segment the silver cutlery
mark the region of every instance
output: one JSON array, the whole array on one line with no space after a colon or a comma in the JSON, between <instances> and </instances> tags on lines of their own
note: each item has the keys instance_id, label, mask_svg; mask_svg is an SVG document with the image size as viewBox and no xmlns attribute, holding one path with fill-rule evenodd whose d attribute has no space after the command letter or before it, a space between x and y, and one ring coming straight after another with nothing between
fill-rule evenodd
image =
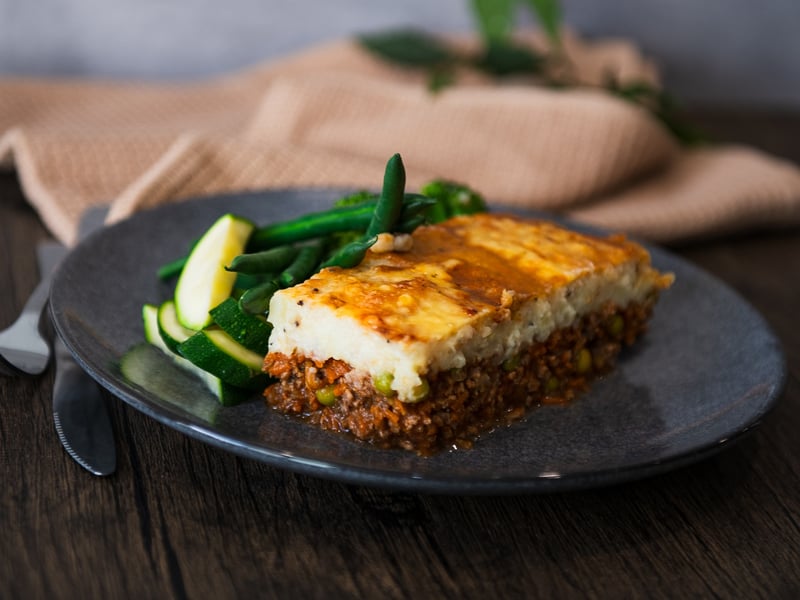
<instances>
[{"instance_id":1,"label":"silver cutlery","mask_svg":"<svg viewBox=\"0 0 800 600\"><path fill-rule=\"evenodd\" d=\"M41 280L32 293L16 321L0 333L0 357L7 368L2 369L8 374L18 374L39 375L47 368L51 357L51 347L40 326L41 315L48 297L51 277L56 265L66 253L66 249L59 245L53 249L46 265L40 265Z\"/></svg>"},{"instance_id":2,"label":"silver cutlery","mask_svg":"<svg viewBox=\"0 0 800 600\"><path fill-rule=\"evenodd\" d=\"M53 395L53 416L55 428L63 447L76 462L94 475L103 476L112 474L116 468L116 456L115 437L105 400L99 386L77 363L57 333L53 343L54 349L55 379ZM78 236L83 239L90 233L102 226L107 209L91 209L83 216ZM52 250L47 243L39 246L38 256L41 262L46 262Z\"/></svg>"},{"instance_id":3,"label":"silver cutlery","mask_svg":"<svg viewBox=\"0 0 800 600\"><path fill-rule=\"evenodd\" d=\"M56 372L53 397L53 418L56 431L64 448L73 459L88 471L97 476L105 476L114 473L116 466L116 453L114 433L104 398L98 385L74 360L62 341L56 336L54 341L55 351Z\"/></svg>"}]
</instances>

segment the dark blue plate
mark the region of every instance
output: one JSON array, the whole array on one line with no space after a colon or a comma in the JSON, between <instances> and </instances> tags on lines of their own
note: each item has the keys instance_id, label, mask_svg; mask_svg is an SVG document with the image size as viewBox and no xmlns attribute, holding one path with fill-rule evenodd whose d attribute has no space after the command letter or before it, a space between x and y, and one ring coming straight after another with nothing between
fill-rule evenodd
<instances>
[{"instance_id":1,"label":"dark blue plate","mask_svg":"<svg viewBox=\"0 0 800 600\"><path fill-rule=\"evenodd\" d=\"M485 435L469 450L448 451L426 458L402 451L380 450L310 426L267 409L259 399L231 408L218 407L213 397L182 371L153 373L153 377L135 383L122 376L119 366L123 354L144 341L141 313L143 303L158 303L169 297L173 287L156 279L156 267L185 254L190 244L223 212L234 212L264 223L326 208L343 192L335 190L285 190L220 196L161 207L99 231L80 244L63 262L53 280L50 305L56 328L81 365L106 388L138 410L183 433L223 449L284 469L356 484L434 493L477 494L540 492L594 487L645 477L693 462L721 449L756 426L779 397L786 379L785 365L779 344L760 315L726 285L694 266L659 248L650 248L656 267L676 274L676 283L659 300L648 334L622 356L617 369L571 405L540 407L520 422Z\"/></svg>"}]
</instances>

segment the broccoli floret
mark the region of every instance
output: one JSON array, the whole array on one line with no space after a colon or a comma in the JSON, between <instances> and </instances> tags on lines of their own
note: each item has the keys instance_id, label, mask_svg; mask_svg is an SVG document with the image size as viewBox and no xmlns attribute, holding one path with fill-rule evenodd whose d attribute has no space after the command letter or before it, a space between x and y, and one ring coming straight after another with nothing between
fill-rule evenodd
<instances>
[{"instance_id":1,"label":"broccoli floret","mask_svg":"<svg viewBox=\"0 0 800 600\"><path fill-rule=\"evenodd\" d=\"M368 201L373 201L377 198L375 194L366 190L361 190L339 199L335 202L333 206L336 207L356 206L364 203Z\"/></svg>"},{"instance_id":2,"label":"broccoli floret","mask_svg":"<svg viewBox=\"0 0 800 600\"><path fill-rule=\"evenodd\" d=\"M421 187L422 194L436 200L437 204L429 208L426 214L430 223L437 223L458 215L468 215L487 211L487 205L482 196L467 186L455 182L444 180L434 180Z\"/></svg>"}]
</instances>

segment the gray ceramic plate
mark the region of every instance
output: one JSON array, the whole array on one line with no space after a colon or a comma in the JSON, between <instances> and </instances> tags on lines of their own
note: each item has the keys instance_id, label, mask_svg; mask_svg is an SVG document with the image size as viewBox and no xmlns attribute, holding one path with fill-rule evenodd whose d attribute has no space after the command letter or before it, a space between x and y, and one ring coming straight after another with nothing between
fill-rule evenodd
<instances>
[{"instance_id":1,"label":"gray ceramic plate","mask_svg":"<svg viewBox=\"0 0 800 600\"><path fill-rule=\"evenodd\" d=\"M144 303L157 303L169 297L172 287L157 280L156 267L184 254L188 247L221 213L231 211L264 223L327 207L342 192L295 190L215 197L155 209L93 234L65 259L52 284L51 309L58 332L81 364L101 384L135 408L174 429L225 450L281 468L351 483L437 493L522 493L587 488L640 478L693 462L723 448L759 423L782 391L786 372L779 344L761 317L733 291L696 267L658 248L651 249L655 266L676 273L676 283L659 301L649 332L633 349L624 354L616 372L595 384L591 391L569 406L539 408L521 422L483 436L471 450L446 452L425 459L406 452L380 450L314 428L268 410L260 400L225 409L183 372L158 369L148 378L134 383L120 374L120 358L143 340L141 309Z\"/></svg>"}]
</instances>

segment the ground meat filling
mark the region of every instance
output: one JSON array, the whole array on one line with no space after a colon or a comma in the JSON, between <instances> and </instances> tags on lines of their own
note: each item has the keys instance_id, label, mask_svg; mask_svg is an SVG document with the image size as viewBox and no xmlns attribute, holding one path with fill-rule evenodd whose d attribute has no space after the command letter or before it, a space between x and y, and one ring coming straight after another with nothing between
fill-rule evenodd
<instances>
[{"instance_id":1,"label":"ground meat filling","mask_svg":"<svg viewBox=\"0 0 800 600\"><path fill-rule=\"evenodd\" d=\"M500 364L484 360L459 369L425 375L431 391L417 403L402 402L375 389L371 378L356 374L347 363L333 359L319 361L297 354L270 353L265 359L264 370L278 380L263 393L268 405L284 413L298 416L323 429L343 433L383 448L401 448L428 455L447 447L470 447L479 435L500 425L518 420L537 405L568 402L587 388L591 380L611 370L622 347L631 344L644 332L653 304L649 301L620 309L610 306L584 317L573 326L553 332L545 342L535 344Z\"/></svg>"}]
</instances>

